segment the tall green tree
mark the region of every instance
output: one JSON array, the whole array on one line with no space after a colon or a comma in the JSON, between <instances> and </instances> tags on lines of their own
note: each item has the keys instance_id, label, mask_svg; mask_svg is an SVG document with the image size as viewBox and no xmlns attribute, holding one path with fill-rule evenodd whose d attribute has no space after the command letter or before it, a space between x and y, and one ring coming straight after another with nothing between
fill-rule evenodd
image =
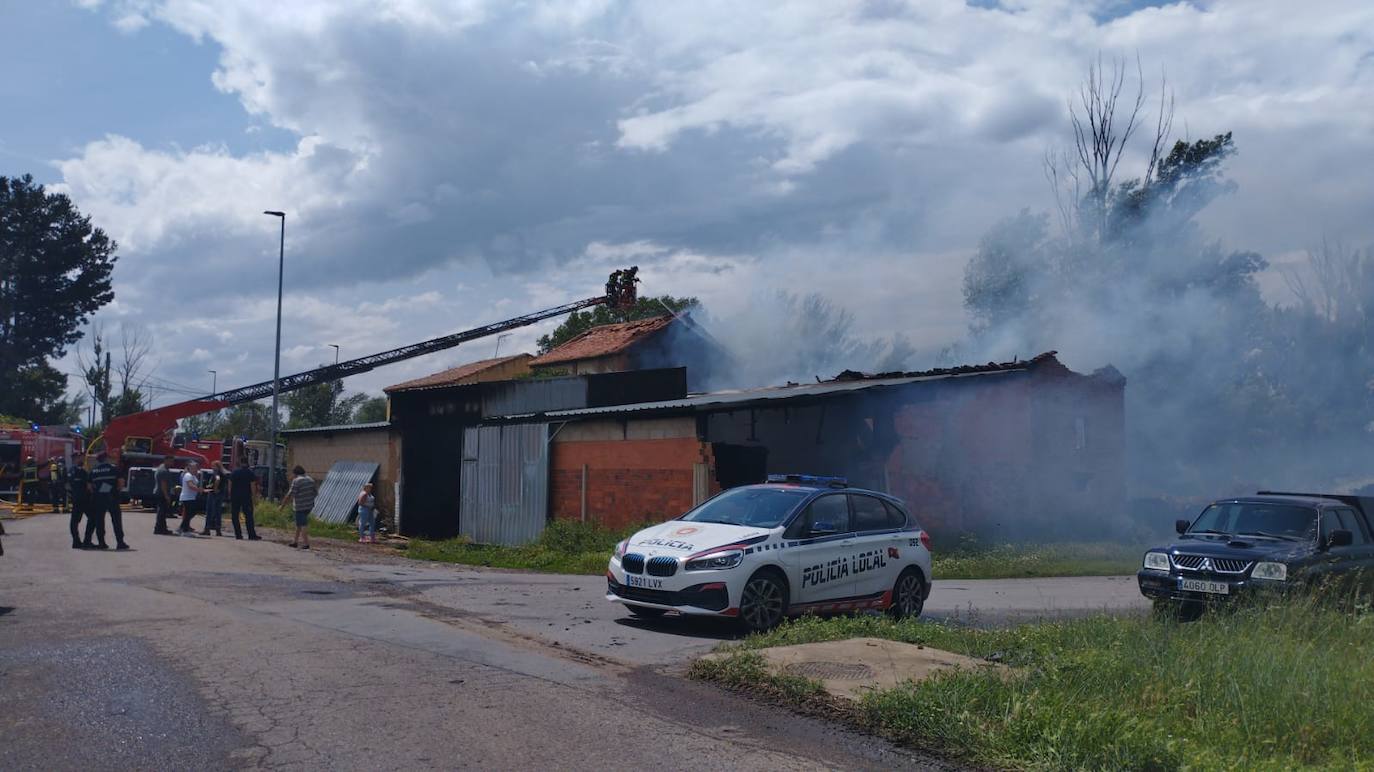
<instances>
[{"instance_id":1,"label":"tall green tree","mask_svg":"<svg viewBox=\"0 0 1374 772\"><path fill-rule=\"evenodd\" d=\"M89 315L113 299L111 279L117 245L74 206L66 194L49 193L28 175L15 178L0 177L0 413L30 416L36 420L70 411L65 399L65 377L46 364L48 359L62 356L68 347L81 337L80 328Z\"/></svg>"},{"instance_id":2,"label":"tall green tree","mask_svg":"<svg viewBox=\"0 0 1374 772\"><path fill-rule=\"evenodd\" d=\"M343 395L343 385L341 381L331 381L302 388L285 395L283 399L289 415L284 428L293 429L347 424L353 422L354 411L368 399L365 394Z\"/></svg>"},{"instance_id":3,"label":"tall green tree","mask_svg":"<svg viewBox=\"0 0 1374 772\"><path fill-rule=\"evenodd\" d=\"M571 313L554 331L538 338L539 353L545 353L594 327L615 323L645 319L668 314L670 310L675 314L701 307L696 297L678 297L664 295L657 297L642 297L629 309L612 309L603 305L584 311Z\"/></svg>"},{"instance_id":4,"label":"tall green tree","mask_svg":"<svg viewBox=\"0 0 1374 772\"><path fill-rule=\"evenodd\" d=\"M365 398L358 406L352 417L352 423L374 423L386 421L387 417L388 402L385 396Z\"/></svg>"}]
</instances>

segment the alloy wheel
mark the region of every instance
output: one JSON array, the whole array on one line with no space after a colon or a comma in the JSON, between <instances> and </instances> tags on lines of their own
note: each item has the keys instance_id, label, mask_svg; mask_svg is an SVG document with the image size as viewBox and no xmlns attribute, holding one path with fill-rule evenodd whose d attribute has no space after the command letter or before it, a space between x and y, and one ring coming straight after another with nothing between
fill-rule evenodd
<instances>
[{"instance_id":1,"label":"alloy wheel","mask_svg":"<svg viewBox=\"0 0 1374 772\"><path fill-rule=\"evenodd\" d=\"M774 578L765 575L752 578L744 587L740 610L743 620L751 629L760 630L771 628L780 622L785 612L784 591Z\"/></svg>"}]
</instances>

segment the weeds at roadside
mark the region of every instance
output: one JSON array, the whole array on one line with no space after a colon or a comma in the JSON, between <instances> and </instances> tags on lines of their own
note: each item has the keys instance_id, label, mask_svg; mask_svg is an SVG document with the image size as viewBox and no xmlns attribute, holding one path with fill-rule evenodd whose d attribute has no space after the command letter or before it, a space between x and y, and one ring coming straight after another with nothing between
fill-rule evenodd
<instances>
[{"instance_id":1,"label":"weeds at roadside","mask_svg":"<svg viewBox=\"0 0 1374 772\"><path fill-rule=\"evenodd\" d=\"M295 533L294 514L289 508L281 504L265 500L257 500L254 507L255 525L283 530L288 536ZM356 526L349 524L328 523L312 518L310 522L309 532L312 537L322 537L356 541L358 537ZM232 528L227 511L224 515L226 527Z\"/></svg>"},{"instance_id":2,"label":"weeds at roadside","mask_svg":"<svg viewBox=\"0 0 1374 772\"><path fill-rule=\"evenodd\" d=\"M959 671L868 695L857 704L855 724L900 743L936 749L991 764L1025 768L1107 768L1114 769L1367 767L1374 751L1374 614L1355 614L1309 598L1281 604L1236 608L1186 624L1155 616L1133 618L1099 617L980 630L867 616L829 619L804 618L725 648L735 653L714 664L693 666L692 675L732 686L770 679L752 648L863 636L892 638L999 661L1016 668L1011 679L988 672ZM781 684L779 693L794 705L810 701L804 690Z\"/></svg>"},{"instance_id":3,"label":"weeds at roadside","mask_svg":"<svg viewBox=\"0 0 1374 772\"><path fill-rule=\"evenodd\" d=\"M556 521L549 524L536 542L521 546L507 546L474 544L463 538L444 540L411 539L406 548L406 554L416 559L500 568L523 569L560 573L599 575L606 571L608 561L617 543L643 526L620 530L607 529L596 524Z\"/></svg>"}]
</instances>

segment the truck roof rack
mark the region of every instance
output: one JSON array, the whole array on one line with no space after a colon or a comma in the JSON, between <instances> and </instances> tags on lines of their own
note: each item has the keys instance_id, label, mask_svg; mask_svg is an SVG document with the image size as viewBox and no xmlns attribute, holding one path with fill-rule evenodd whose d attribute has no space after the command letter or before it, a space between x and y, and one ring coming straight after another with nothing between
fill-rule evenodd
<instances>
[{"instance_id":1,"label":"truck roof rack","mask_svg":"<svg viewBox=\"0 0 1374 772\"><path fill-rule=\"evenodd\" d=\"M847 478L834 476L822 476L791 473L787 474L768 474L766 480L770 483L785 483L802 484L836 488L847 488L849 484Z\"/></svg>"}]
</instances>

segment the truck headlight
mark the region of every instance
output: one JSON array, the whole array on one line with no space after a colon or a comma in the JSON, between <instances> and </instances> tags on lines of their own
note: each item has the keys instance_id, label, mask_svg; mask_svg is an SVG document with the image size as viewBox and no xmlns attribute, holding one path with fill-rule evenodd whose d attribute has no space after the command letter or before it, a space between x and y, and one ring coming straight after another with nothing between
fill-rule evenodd
<instances>
[{"instance_id":1,"label":"truck headlight","mask_svg":"<svg viewBox=\"0 0 1374 772\"><path fill-rule=\"evenodd\" d=\"M745 553L741 550L731 550L715 553L688 561L685 566L685 571L721 570L734 568L740 564Z\"/></svg>"},{"instance_id":2,"label":"truck headlight","mask_svg":"<svg viewBox=\"0 0 1374 772\"><path fill-rule=\"evenodd\" d=\"M1170 570L1170 561L1168 555L1162 552L1147 552L1144 557L1143 565L1145 569L1165 571Z\"/></svg>"},{"instance_id":3,"label":"truck headlight","mask_svg":"<svg viewBox=\"0 0 1374 772\"><path fill-rule=\"evenodd\" d=\"M1252 578L1256 578L1277 581L1286 581L1287 575L1287 569L1286 564L1277 562L1269 562L1258 562L1255 566L1251 574Z\"/></svg>"}]
</instances>

